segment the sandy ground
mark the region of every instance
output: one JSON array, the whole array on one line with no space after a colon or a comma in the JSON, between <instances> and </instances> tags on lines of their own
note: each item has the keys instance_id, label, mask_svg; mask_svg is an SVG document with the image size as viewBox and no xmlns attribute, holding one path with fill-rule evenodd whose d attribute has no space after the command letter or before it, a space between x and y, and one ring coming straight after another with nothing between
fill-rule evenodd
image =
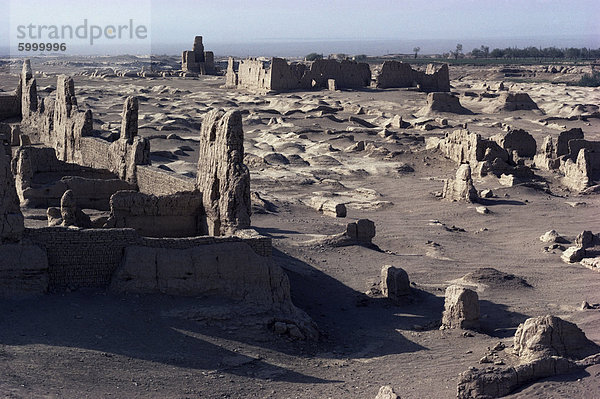
<instances>
[{"instance_id":1,"label":"sandy ground","mask_svg":"<svg viewBox=\"0 0 600 399\"><path fill-rule=\"evenodd\" d=\"M120 78L74 77L79 105L93 109L95 130L106 136L118 131L122 104L128 94L140 97L140 134L151 139L152 163L190 177L196 174L198 138L202 115L213 107L243 110L247 160L252 176L252 190L273 204L269 211L254 214L251 221L258 231L273 238L275 260L289 275L294 303L314 318L324 336L320 342L290 341L261 326L227 320L199 321L187 316L195 309L221 305L203 299L160 296L116 296L103 292L80 290L25 300L0 300L0 396L11 398L374 398L381 385L392 385L402 398L455 398L458 373L476 365L487 349L501 340L509 347L499 355L509 363L514 360L509 350L516 327L527 318L551 313L577 323L591 339L600 344L600 311L579 309L581 302L600 303L600 275L580 265L562 263L559 251L547 252L538 237L552 228L571 240L584 229L600 232L600 200L597 195L577 196L562 188L554 175L535 170L547 183L548 191L524 186L502 187L494 177L474 181L477 189L491 188L497 196L484 202L491 212L479 215L473 205L443 202L434 194L442 190L443 180L454 175L456 164L425 148L424 138L441 135L464 123L485 137L502 132L503 124L529 131L537 141L571 127L582 127L588 139L600 140L600 120L565 119L600 104L600 90L551 83L552 75L510 81L496 68L452 67L452 89L475 115L440 115L448 120L448 126L431 130L383 128L396 114L413 123L426 123L414 115L425 105L426 94L404 89L297 92L266 96L222 89L223 77L175 78ZM465 338L461 331L439 331L445 286L482 267L491 267L524 279L472 282L481 299L482 331ZM600 366L593 366L579 373L540 381L509 396L513 398L600 398ZM465 91L484 92L483 80L493 86L501 81L513 91L525 90L542 110L491 114L484 111L494 99L462 96ZM389 264L406 269L413 284L413 298L401 306L363 294L378 283L381 266ZM361 247L334 248L313 244L321 235L342 232L347 222L367 217L377 224L376 249ZM348 218L325 217L304 204L312 197L326 195L348 203ZM52 95L57 73L83 69L75 65L35 63L34 70L48 73L37 77L40 92ZM0 76L0 88L13 90L17 79L6 72ZM29 227L39 225L40 210L25 210ZM363 140L367 150L356 152L347 149ZM374 128L347 120L356 115ZM545 122L549 116L564 118Z\"/></svg>"}]
</instances>

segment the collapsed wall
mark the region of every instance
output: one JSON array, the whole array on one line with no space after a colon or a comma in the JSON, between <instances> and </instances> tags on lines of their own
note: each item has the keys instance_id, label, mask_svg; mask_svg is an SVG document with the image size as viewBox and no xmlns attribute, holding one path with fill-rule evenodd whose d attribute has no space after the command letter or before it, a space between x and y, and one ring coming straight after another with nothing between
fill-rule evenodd
<instances>
[{"instance_id":1,"label":"collapsed wall","mask_svg":"<svg viewBox=\"0 0 600 399\"><path fill-rule=\"evenodd\" d=\"M503 174L510 174L521 177L531 177L533 173L531 169L521 164L519 154L527 155L531 151L530 142L522 147L515 143L514 137L526 137L530 136L527 132L510 130L505 134L486 139L479 134L470 132L464 128L445 135L443 139L432 139L428 141L427 148L438 148L446 157L453 160L458 164L469 163L476 176L482 177L491 174L499 177Z\"/></svg>"},{"instance_id":2,"label":"collapsed wall","mask_svg":"<svg viewBox=\"0 0 600 399\"><path fill-rule=\"evenodd\" d=\"M418 87L420 91L431 92L449 92L450 88L449 69L447 64L436 65L432 64L428 64L425 71L417 70L413 69L409 64L397 61L384 61L379 73L375 78L375 86L378 88L399 88Z\"/></svg>"},{"instance_id":3,"label":"collapsed wall","mask_svg":"<svg viewBox=\"0 0 600 399\"><path fill-rule=\"evenodd\" d=\"M202 75L213 74L215 73L214 60L214 55L212 51L204 51L203 40L202 36L196 36L194 40L193 50L189 51L182 51L181 69L185 72L190 72L197 73Z\"/></svg>"},{"instance_id":4,"label":"collapsed wall","mask_svg":"<svg viewBox=\"0 0 600 399\"><path fill-rule=\"evenodd\" d=\"M225 235L250 226L251 209L249 172L243 161L244 156L242 118L239 112L212 111L205 116L201 136L197 180L171 174L150 166L148 141L137 136L139 104L136 97L127 97L123 107L120 137L112 143L91 135L91 112L78 110L72 78L61 76L59 80L60 89L53 104L51 123L36 126L50 111L38 107L29 113L24 108L23 117L34 137L51 148L22 147L17 152L14 169L19 175L18 182L21 202L42 202L43 190L57 191L42 206L56 206L65 190L72 189L78 204L87 206L90 202L82 199L79 191L86 192L95 187L99 191L91 198L102 203L94 209L107 209L107 200L120 190L138 189L142 192L118 196L111 203L111 219L107 227L133 227L150 236L159 236L164 219L172 216L181 220L169 224L166 234L172 236L207 235ZM101 178L109 181L99 182L95 179L70 177L45 186L34 183L36 173L55 171L76 174L108 172ZM21 83L28 88L33 100L25 103L37 102L35 79L27 72L30 68L26 62ZM40 171L40 163L46 163L48 168ZM177 205L168 210L163 204Z\"/></svg>"},{"instance_id":5,"label":"collapsed wall","mask_svg":"<svg viewBox=\"0 0 600 399\"><path fill-rule=\"evenodd\" d=\"M109 198L119 190L135 190L135 185L120 179L110 172L81 166L57 160L53 147L21 146L15 152L12 165L17 193L22 206L47 208L54 206L59 206L61 197L66 190L72 190L77 201L82 207L101 210L109 210ZM62 176L57 180L56 175Z\"/></svg>"},{"instance_id":6,"label":"collapsed wall","mask_svg":"<svg viewBox=\"0 0 600 399\"><path fill-rule=\"evenodd\" d=\"M277 58L272 58L267 62L252 58L240 61L237 72L234 68L234 59L230 57L226 77L226 87L247 89L254 91L282 91L302 89L307 90L315 88L320 89L329 88L329 80L335 80L336 88L353 88L370 86L371 72L368 64L346 60L340 61L323 59L312 62L310 66L300 63L289 64L285 59Z\"/></svg>"},{"instance_id":7,"label":"collapsed wall","mask_svg":"<svg viewBox=\"0 0 600 399\"><path fill-rule=\"evenodd\" d=\"M19 201L16 190L15 183L11 169L10 162L10 158L2 151L0 151L0 242L16 242L20 240L24 229L24 218L21 212Z\"/></svg>"},{"instance_id":8,"label":"collapsed wall","mask_svg":"<svg viewBox=\"0 0 600 399\"><path fill-rule=\"evenodd\" d=\"M19 204L9 158L4 152L0 150L0 251L2 255L0 259L0 296L16 297L24 295L43 293L47 288L48 278L47 274L48 264L45 251L38 246L22 241L23 234L25 230L23 217Z\"/></svg>"},{"instance_id":9,"label":"collapsed wall","mask_svg":"<svg viewBox=\"0 0 600 399\"><path fill-rule=\"evenodd\" d=\"M50 136L50 146L54 148L58 159L66 162L77 163L81 161L81 138L92 134L92 114L91 110L83 111L78 108L76 99L73 79L65 75L59 75L57 80L56 99L54 105L54 115L53 122L54 130Z\"/></svg>"},{"instance_id":10,"label":"collapsed wall","mask_svg":"<svg viewBox=\"0 0 600 399\"><path fill-rule=\"evenodd\" d=\"M20 82L22 89L22 127L32 140L46 145L54 149L58 160L83 166L107 170L116 174L119 178L135 184L137 165L149 164L149 142L145 139L137 136L138 103L136 97L128 97L124 105L120 139L112 143L97 137L93 137L92 110L80 110L77 104L73 79L64 75L58 76L56 95L54 101L47 99L38 99L36 81L31 71L29 60L25 60Z\"/></svg>"},{"instance_id":11,"label":"collapsed wall","mask_svg":"<svg viewBox=\"0 0 600 399\"><path fill-rule=\"evenodd\" d=\"M600 180L600 142L596 141L591 141L584 139L584 133L579 127L561 132L555 141L551 135L546 137L539 153L535 155L534 160L535 164L538 168L546 170L557 171L563 176L562 181L565 186L574 191L580 191L584 190L596 181Z\"/></svg>"}]
</instances>

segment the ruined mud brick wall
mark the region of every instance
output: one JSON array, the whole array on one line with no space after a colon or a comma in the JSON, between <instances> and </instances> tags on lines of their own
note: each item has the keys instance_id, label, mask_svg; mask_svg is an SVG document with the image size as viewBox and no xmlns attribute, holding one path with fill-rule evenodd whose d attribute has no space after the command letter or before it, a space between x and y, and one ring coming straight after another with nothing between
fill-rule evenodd
<instances>
[{"instance_id":1,"label":"ruined mud brick wall","mask_svg":"<svg viewBox=\"0 0 600 399\"><path fill-rule=\"evenodd\" d=\"M538 154L534 158L535 165L541 169L550 170L558 170L563 174L562 184L575 191L580 191L584 190L596 181L600 180L600 142L585 140L583 131L579 127L561 132L556 140L551 136L546 136Z\"/></svg>"},{"instance_id":2,"label":"ruined mud brick wall","mask_svg":"<svg viewBox=\"0 0 600 399\"><path fill-rule=\"evenodd\" d=\"M385 61L379 73L376 77L376 87L381 88L402 88L418 86L422 91L433 92L450 92L449 71L447 64L438 65L429 64L425 71L414 70L409 64L397 61Z\"/></svg>"},{"instance_id":3,"label":"ruined mud brick wall","mask_svg":"<svg viewBox=\"0 0 600 399\"><path fill-rule=\"evenodd\" d=\"M90 137L82 140L80 145L81 153L81 163L82 165L98 169L110 170L112 166L109 154L111 143L100 138Z\"/></svg>"},{"instance_id":4,"label":"ruined mud brick wall","mask_svg":"<svg viewBox=\"0 0 600 399\"><path fill-rule=\"evenodd\" d=\"M263 257L271 257L271 238L260 236L256 238L244 239L233 237L202 237L173 239L159 238L143 238L133 229L99 229L77 230L60 227L48 227L39 229L25 229L25 237L31 242L46 251L48 258L49 288L58 290L70 287L96 287L103 288L109 285L113 274L122 263L126 247L132 246L154 248L186 249L198 247L203 247L207 253L211 253L213 249L223 243L246 243L240 256L244 256L244 248ZM228 281L223 276L219 284L227 285Z\"/></svg>"},{"instance_id":5,"label":"ruined mud brick wall","mask_svg":"<svg viewBox=\"0 0 600 399\"><path fill-rule=\"evenodd\" d=\"M113 272L119 265L123 256L124 249L127 245L135 243L139 237L135 230L129 229L100 229L76 230L60 227L49 227L38 229L27 229L25 235L29 239L35 244L46 250L48 258L49 289L63 289L70 286L81 287L104 287L108 285Z\"/></svg>"},{"instance_id":6,"label":"ruined mud brick wall","mask_svg":"<svg viewBox=\"0 0 600 399\"><path fill-rule=\"evenodd\" d=\"M193 248L197 246L208 245L216 245L221 243L236 242L242 242L246 244L257 254L263 257L268 257L272 256L272 240L268 237L259 235L251 238L242 238L231 236L224 237L208 236L193 237L173 238L162 238L140 237L138 244L143 246L157 248L184 249Z\"/></svg>"},{"instance_id":7,"label":"ruined mud brick wall","mask_svg":"<svg viewBox=\"0 0 600 399\"><path fill-rule=\"evenodd\" d=\"M589 162L592 176L600 179L600 141L591 141L583 139L574 139L568 141L569 153L568 157L574 161L576 161L581 149L587 150L587 155Z\"/></svg>"},{"instance_id":8,"label":"ruined mud brick wall","mask_svg":"<svg viewBox=\"0 0 600 399\"><path fill-rule=\"evenodd\" d=\"M314 82L316 88L327 88L329 79L335 80L337 88L353 88L370 86L371 80L371 71L368 63L358 63L354 61L345 60L341 61L321 59L315 61L311 64L310 69L306 74L304 82Z\"/></svg>"},{"instance_id":9,"label":"ruined mud brick wall","mask_svg":"<svg viewBox=\"0 0 600 399\"><path fill-rule=\"evenodd\" d=\"M119 178L132 183L136 183L137 171L137 165L149 165L149 152L150 148L149 143L146 139L134 138L132 144L128 144L126 140L120 139L111 143L99 138L88 137L81 140L80 147L81 159L79 163L83 166L99 169L103 169L113 173Z\"/></svg>"},{"instance_id":10,"label":"ruined mud brick wall","mask_svg":"<svg viewBox=\"0 0 600 399\"><path fill-rule=\"evenodd\" d=\"M302 89L307 90L313 88L327 88L329 79L335 80L337 88L352 88L369 86L371 81L371 72L368 64L345 60L341 62L334 60L316 60L309 66L302 64L289 64L285 59L273 58L268 63L252 58L240 61L237 73L233 69L234 60L230 57L226 79L226 86L247 89L257 91L282 91Z\"/></svg>"},{"instance_id":11,"label":"ruined mud brick wall","mask_svg":"<svg viewBox=\"0 0 600 399\"><path fill-rule=\"evenodd\" d=\"M98 138L91 137L81 139L80 146L80 161L82 165L100 169L105 169L116 174L119 178L132 183L136 183L136 173L137 165L148 165L150 162L150 145L148 140L137 136L138 126L138 98L129 96L126 100L123 107L120 139L110 143Z\"/></svg>"},{"instance_id":12,"label":"ruined mud brick wall","mask_svg":"<svg viewBox=\"0 0 600 399\"><path fill-rule=\"evenodd\" d=\"M438 91L445 92L449 92L450 88L449 69L448 64L443 64L438 66L433 64L428 64L425 71L418 71L418 77L417 81L421 91L434 92Z\"/></svg>"},{"instance_id":13,"label":"ruined mud brick wall","mask_svg":"<svg viewBox=\"0 0 600 399\"><path fill-rule=\"evenodd\" d=\"M21 116L21 103L19 99L16 94L4 93L0 93L0 120L17 117Z\"/></svg>"},{"instance_id":14,"label":"ruined mud brick wall","mask_svg":"<svg viewBox=\"0 0 600 399\"><path fill-rule=\"evenodd\" d=\"M74 192L77 203L84 208L104 210L109 210L109 201L111 195L120 190L128 190L135 189L135 185L119 179L108 171L97 169L91 169L75 164L67 163L56 159L54 148L33 146L23 146L18 148L13 159L12 168L15 177L17 192L22 205L33 207L44 207L59 206L61 198L65 191L70 189ZM68 174L68 176L58 179L54 176L60 174Z\"/></svg>"},{"instance_id":15,"label":"ruined mud brick wall","mask_svg":"<svg viewBox=\"0 0 600 399\"><path fill-rule=\"evenodd\" d=\"M494 141L482 138L479 134L468 132L470 131L462 129L456 130L451 133L446 133L445 137L440 143L440 149L446 157L453 160L459 164L467 162L474 166L479 162L487 160L492 161L498 157L504 161L508 161L508 153Z\"/></svg>"},{"instance_id":16,"label":"ruined mud brick wall","mask_svg":"<svg viewBox=\"0 0 600 399\"><path fill-rule=\"evenodd\" d=\"M83 111L79 110L75 95L74 82L72 78L65 75L59 75L57 79L56 99L54 107L54 130L49 144L56 150L57 159L72 163L77 163L81 161L81 150L80 145L81 137L92 135L92 114L91 110Z\"/></svg>"},{"instance_id":17,"label":"ruined mud brick wall","mask_svg":"<svg viewBox=\"0 0 600 399\"><path fill-rule=\"evenodd\" d=\"M10 161L10 157L3 152L5 151L0 151L0 244L7 242L15 242L20 241L24 228L24 218L21 212L19 201L16 190L14 177L11 168Z\"/></svg>"},{"instance_id":18,"label":"ruined mud brick wall","mask_svg":"<svg viewBox=\"0 0 600 399\"><path fill-rule=\"evenodd\" d=\"M164 195L159 197L134 191L120 191L112 196L110 200L111 213L107 225L111 227L122 228L133 228L140 234L147 237L179 237L196 236L201 234L201 218L204 213L201 193L195 191Z\"/></svg>"},{"instance_id":19,"label":"ruined mud brick wall","mask_svg":"<svg viewBox=\"0 0 600 399\"><path fill-rule=\"evenodd\" d=\"M225 86L227 88L237 88L238 86L238 75L235 71L235 61L233 57L228 57L228 64L225 77L226 81Z\"/></svg>"},{"instance_id":20,"label":"ruined mud brick wall","mask_svg":"<svg viewBox=\"0 0 600 399\"><path fill-rule=\"evenodd\" d=\"M149 142L145 139L137 136L138 103L136 97L128 97L124 104L120 139L111 143L92 136L93 128L91 110L82 111L77 107L73 78L63 75L58 76L55 101L42 100L37 97L36 81L32 74L28 59L24 64L20 82L22 89L21 111L22 115L22 124L33 137L32 138L54 149L58 160L113 172L121 179L135 184L136 165L149 164Z\"/></svg>"},{"instance_id":21,"label":"ruined mud brick wall","mask_svg":"<svg viewBox=\"0 0 600 399\"><path fill-rule=\"evenodd\" d=\"M384 62L379 73L376 77L376 87L381 88L390 88L394 87L401 88L413 87L416 86L416 81L414 73L415 71L411 68L410 64L396 61L384 61Z\"/></svg>"},{"instance_id":22,"label":"ruined mud brick wall","mask_svg":"<svg viewBox=\"0 0 600 399\"><path fill-rule=\"evenodd\" d=\"M157 168L149 165L142 165L137 167L137 184L140 192L148 194L161 195L167 195L179 192L193 191L195 188L195 179L163 170Z\"/></svg>"},{"instance_id":23,"label":"ruined mud brick wall","mask_svg":"<svg viewBox=\"0 0 600 399\"><path fill-rule=\"evenodd\" d=\"M306 77L307 68L305 64L288 64L285 59L277 58L272 58L270 68L268 75L270 78L269 90L281 91L292 90L302 88L307 89L311 88L311 82L307 75Z\"/></svg>"},{"instance_id":24,"label":"ruined mud brick wall","mask_svg":"<svg viewBox=\"0 0 600 399\"><path fill-rule=\"evenodd\" d=\"M159 293L188 296L208 296L224 298L269 308L290 304L290 291L287 276L280 267L276 266L271 258L259 256L243 242L219 242L218 244L200 245L187 248L166 248L142 246L130 246L125 249L125 254L122 264L117 270L111 282L111 290L118 292Z\"/></svg>"},{"instance_id":25,"label":"ruined mud brick wall","mask_svg":"<svg viewBox=\"0 0 600 399\"><path fill-rule=\"evenodd\" d=\"M259 91L264 90L271 90L271 68L267 68L262 61L252 58L239 61L238 73L234 72L228 68L228 72L229 76L225 78L228 81L237 81L237 87L240 88Z\"/></svg>"}]
</instances>

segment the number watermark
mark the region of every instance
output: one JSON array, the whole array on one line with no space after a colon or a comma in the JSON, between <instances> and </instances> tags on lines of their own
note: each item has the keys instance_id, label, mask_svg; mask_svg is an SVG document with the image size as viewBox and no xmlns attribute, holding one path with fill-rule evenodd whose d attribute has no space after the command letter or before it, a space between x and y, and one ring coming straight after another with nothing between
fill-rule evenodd
<instances>
[{"instance_id":1,"label":"number watermark","mask_svg":"<svg viewBox=\"0 0 600 399\"><path fill-rule=\"evenodd\" d=\"M128 2L108 0L101 2L93 2L89 0L81 0L78 7L73 7L71 2L64 0L58 0L50 2L38 2L34 8L27 1L17 0L10 0L9 11L9 25L10 55L17 57L30 56L90 56L119 55L146 56L151 54L151 0L139 0Z\"/></svg>"}]
</instances>

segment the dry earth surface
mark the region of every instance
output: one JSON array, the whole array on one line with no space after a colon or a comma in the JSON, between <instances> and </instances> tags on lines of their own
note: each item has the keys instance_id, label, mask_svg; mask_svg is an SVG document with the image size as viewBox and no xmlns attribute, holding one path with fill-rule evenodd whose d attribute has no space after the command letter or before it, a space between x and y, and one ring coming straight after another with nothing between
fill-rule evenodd
<instances>
[{"instance_id":1,"label":"dry earth surface","mask_svg":"<svg viewBox=\"0 0 600 399\"><path fill-rule=\"evenodd\" d=\"M414 116L426 103L426 94L406 89L322 91L262 95L223 89L223 76L148 78L89 77L77 73L112 63L110 59L82 62L33 60L41 95L53 94L57 73L74 74L79 105L94 110L94 128L107 134L118 131L123 100L131 94L140 97L140 135L150 138L153 164L180 174L195 176L199 130L204 113L215 107L244 111L245 148L254 191L271 204L256 207L251 224L273 239L275 261L289 274L294 303L314 318L323 335L319 342L294 341L274 334L270 329L242 322L244 316L219 312L226 304L194 298L128 295L120 296L89 290L51 294L35 299L0 301L0 396L14 398L374 398L382 385L391 385L402 398L455 398L458 374L472 366L499 340L508 346L499 356L510 364L512 338L519 323L532 316L554 314L577 324L591 339L600 344L600 310L580 310L581 302L600 303L600 274L580 265L561 262L560 251L546 251L538 237L552 228L572 241L582 230L600 231L600 196L579 196L566 191L550 172L534 171L547 181L545 187L501 186L496 178L474 179L477 190L492 189L496 196L483 202L491 213L480 215L472 204L443 202L434 194L442 190L443 180L454 176L456 165L437 152L425 149L425 137L439 137L463 124L486 137L502 132L503 125L525 129L535 137L539 147L543 138L571 127L582 127L587 139L600 141L600 119L539 121L548 116L567 117L575 115L587 104L600 105L599 89L568 86L525 78L513 83L494 67L450 67L451 82L461 101L475 115L442 115L449 123L431 130L383 128L397 114L413 124L424 121ZM445 288L457 279L486 266L524 279L482 275L464 282L474 285L481 301L482 331L466 337L458 330L439 330ZM593 366L576 374L543 380L514 393L510 398L600 398L600 366ZM484 92L483 81L493 86L501 81L512 91L526 91L543 111L485 113L493 99L463 96L465 91ZM364 294L379 282L381 267L388 264L406 269L413 284L413 298L400 306ZM367 217L377 224L376 249L357 246L334 248L318 244L318 237L343 231L347 222ZM314 196L329 196L348 205L348 218L324 216L305 204ZM45 225L45 209L23 209L28 227ZM0 74L0 88L13 91L18 79L7 72ZM214 310L214 317L198 319L204 308ZM363 151L347 150L361 140L366 144ZM362 125L348 120L353 115L369 123Z\"/></svg>"}]
</instances>

